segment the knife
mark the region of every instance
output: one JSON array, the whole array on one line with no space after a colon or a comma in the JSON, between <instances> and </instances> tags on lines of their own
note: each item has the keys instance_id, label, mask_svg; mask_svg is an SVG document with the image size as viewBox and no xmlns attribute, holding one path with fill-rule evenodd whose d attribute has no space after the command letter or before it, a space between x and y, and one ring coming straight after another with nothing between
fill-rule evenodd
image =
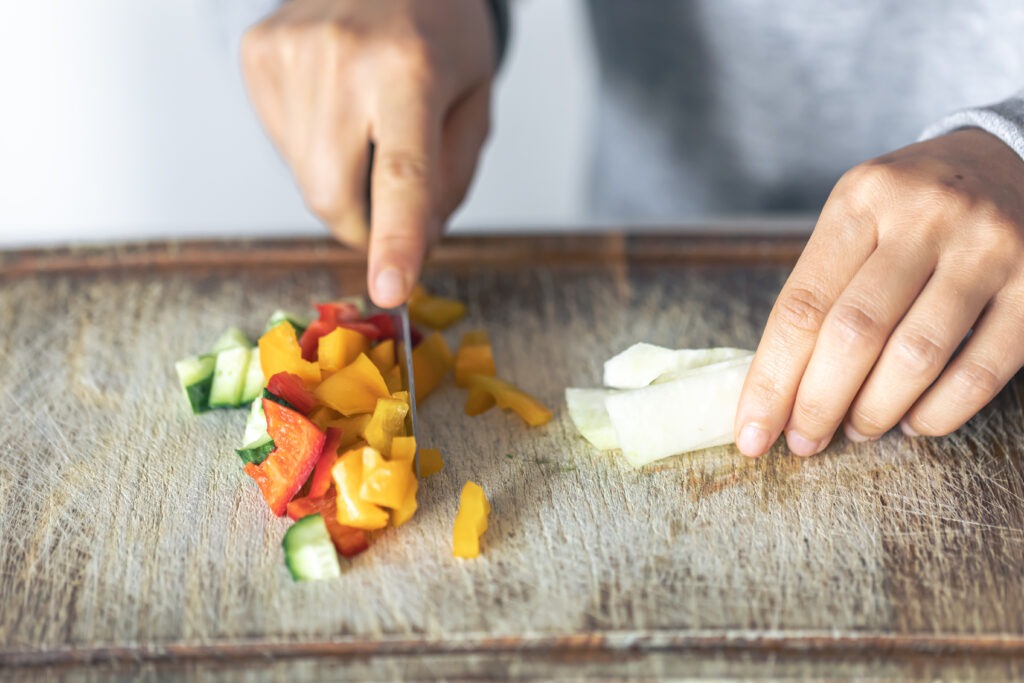
<instances>
[{"instance_id":1,"label":"knife","mask_svg":"<svg viewBox=\"0 0 1024 683\"><path fill-rule=\"evenodd\" d=\"M408 304L403 304L395 310L400 327L402 349L399 355L399 362L405 386L409 395L409 413L407 417L407 428L414 439L416 445L414 457L415 476L420 480L420 472L419 443L417 439L417 413L416 396L412 346L412 339L408 308Z\"/></svg>"}]
</instances>

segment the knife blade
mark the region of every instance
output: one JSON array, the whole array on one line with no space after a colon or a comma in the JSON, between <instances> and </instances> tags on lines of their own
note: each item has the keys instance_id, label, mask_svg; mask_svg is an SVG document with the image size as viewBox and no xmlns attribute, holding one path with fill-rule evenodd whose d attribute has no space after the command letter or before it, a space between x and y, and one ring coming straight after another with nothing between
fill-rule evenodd
<instances>
[{"instance_id":1,"label":"knife blade","mask_svg":"<svg viewBox=\"0 0 1024 683\"><path fill-rule=\"evenodd\" d=\"M409 395L409 413L407 419L407 426L415 441L414 465L416 477L420 480L420 470L419 445L417 438L417 412L415 383L412 346L412 339L408 308L406 303L396 309L398 321L401 328L402 351L398 356L404 383Z\"/></svg>"}]
</instances>

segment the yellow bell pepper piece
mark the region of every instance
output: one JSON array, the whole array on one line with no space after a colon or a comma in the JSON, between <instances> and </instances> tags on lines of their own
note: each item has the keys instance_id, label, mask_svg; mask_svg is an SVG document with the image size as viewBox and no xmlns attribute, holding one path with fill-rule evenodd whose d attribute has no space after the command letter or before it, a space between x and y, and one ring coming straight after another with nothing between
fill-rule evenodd
<instances>
[{"instance_id":1,"label":"yellow bell pepper piece","mask_svg":"<svg viewBox=\"0 0 1024 683\"><path fill-rule=\"evenodd\" d=\"M467 387L473 375L495 376L496 372L491 345L486 331L481 329L468 332L463 335L454 363L456 384L461 387Z\"/></svg>"},{"instance_id":2,"label":"yellow bell pepper piece","mask_svg":"<svg viewBox=\"0 0 1024 683\"><path fill-rule=\"evenodd\" d=\"M409 461L386 461L381 454L372 447L362 448L363 466L363 478L359 493L360 498L365 502L393 509L397 509L407 504L410 489L416 480Z\"/></svg>"},{"instance_id":3,"label":"yellow bell pepper piece","mask_svg":"<svg viewBox=\"0 0 1024 683\"><path fill-rule=\"evenodd\" d=\"M372 348L368 354L371 359L385 377L396 364L395 341L392 339L385 339Z\"/></svg>"},{"instance_id":4,"label":"yellow bell pepper piece","mask_svg":"<svg viewBox=\"0 0 1024 683\"><path fill-rule=\"evenodd\" d=\"M413 462L415 457L416 449L415 437L411 436L397 436L392 439L391 448L390 459L394 461L406 461Z\"/></svg>"},{"instance_id":5,"label":"yellow bell pepper piece","mask_svg":"<svg viewBox=\"0 0 1024 683\"><path fill-rule=\"evenodd\" d=\"M464 316L466 311L465 305L459 301L431 295L423 287L418 285L410 296L408 306L410 318L417 323L433 329L445 329L456 322Z\"/></svg>"},{"instance_id":6,"label":"yellow bell pepper piece","mask_svg":"<svg viewBox=\"0 0 1024 683\"><path fill-rule=\"evenodd\" d=\"M435 332L424 339L413 349L413 370L417 401L421 401L438 387L452 366L453 360L451 352L443 338L440 334Z\"/></svg>"},{"instance_id":7,"label":"yellow bell pepper piece","mask_svg":"<svg viewBox=\"0 0 1024 683\"><path fill-rule=\"evenodd\" d=\"M409 491L401 505L397 508L393 509L391 513L391 524L394 526L399 526L410 520L418 508L417 496L418 486L418 481L413 477Z\"/></svg>"},{"instance_id":8,"label":"yellow bell pepper piece","mask_svg":"<svg viewBox=\"0 0 1024 683\"><path fill-rule=\"evenodd\" d=\"M362 440L366 427L372 416L369 414L362 414L349 417L339 417L326 423L326 427L340 428L342 431L342 438L339 448L347 450L354 448L357 443Z\"/></svg>"},{"instance_id":9,"label":"yellow bell pepper piece","mask_svg":"<svg viewBox=\"0 0 1024 683\"><path fill-rule=\"evenodd\" d=\"M424 448L419 450L420 468L420 476L424 478L431 476L441 471L444 466L443 460L439 449L430 449Z\"/></svg>"},{"instance_id":10,"label":"yellow bell pepper piece","mask_svg":"<svg viewBox=\"0 0 1024 683\"><path fill-rule=\"evenodd\" d=\"M531 426L540 426L550 421L553 413L536 399L513 385L497 378L480 375L474 375L471 386L487 392L494 398L498 406L504 409L511 409L519 415Z\"/></svg>"},{"instance_id":11,"label":"yellow bell pepper piece","mask_svg":"<svg viewBox=\"0 0 1024 683\"><path fill-rule=\"evenodd\" d=\"M375 408L378 399L390 397L390 392L380 372L369 358L364 354L360 354L355 361L334 373L317 386L314 393L320 401L346 416L350 416L362 413L371 413Z\"/></svg>"},{"instance_id":12,"label":"yellow bell pepper piece","mask_svg":"<svg viewBox=\"0 0 1024 683\"><path fill-rule=\"evenodd\" d=\"M479 386L470 386L468 391L464 409L464 413L468 416L475 416L486 412L496 405L495 398L483 388Z\"/></svg>"},{"instance_id":13,"label":"yellow bell pepper piece","mask_svg":"<svg viewBox=\"0 0 1024 683\"><path fill-rule=\"evenodd\" d=\"M336 411L326 406L318 406L308 415L308 419L316 425L321 431L325 431L329 427L333 426L332 423L341 418L340 414Z\"/></svg>"},{"instance_id":14,"label":"yellow bell pepper piece","mask_svg":"<svg viewBox=\"0 0 1024 683\"><path fill-rule=\"evenodd\" d=\"M408 403L399 398L382 398L378 400L372 416L363 433L368 444L386 457L390 457L391 451L392 439L403 430L405 419L409 411Z\"/></svg>"},{"instance_id":15,"label":"yellow bell pepper piece","mask_svg":"<svg viewBox=\"0 0 1024 683\"><path fill-rule=\"evenodd\" d=\"M387 526L389 519L388 513L373 503L366 501L359 495L363 482L364 453L371 449L367 447L348 451L339 457L332 469L332 475L337 491L337 510L338 522L343 525L366 530L380 529Z\"/></svg>"},{"instance_id":16,"label":"yellow bell pepper piece","mask_svg":"<svg viewBox=\"0 0 1024 683\"><path fill-rule=\"evenodd\" d=\"M488 526L488 520L491 508L482 488L477 484L468 480L461 491L459 508L453 525L453 556L464 558L474 558L480 554L480 538Z\"/></svg>"},{"instance_id":17,"label":"yellow bell pepper piece","mask_svg":"<svg viewBox=\"0 0 1024 683\"><path fill-rule=\"evenodd\" d=\"M314 386L320 382L321 372L317 363L304 360L294 328L287 322L282 322L265 333L258 341L260 364L264 377L268 379L280 372L288 372L299 376L307 386Z\"/></svg>"},{"instance_id":18,"label":"yellow bell pepper piece","mask_svg":"<svg viewBox=\"0 0 1024 683\"><path fill-rule=\"evenodd\" d=\"M318 339L318 358L321 371L325 377L339 370L354 361L362 353L367 353L370 349L369 341L365 336L354 330L340 327Z\"/></svg>"}]
</instances>

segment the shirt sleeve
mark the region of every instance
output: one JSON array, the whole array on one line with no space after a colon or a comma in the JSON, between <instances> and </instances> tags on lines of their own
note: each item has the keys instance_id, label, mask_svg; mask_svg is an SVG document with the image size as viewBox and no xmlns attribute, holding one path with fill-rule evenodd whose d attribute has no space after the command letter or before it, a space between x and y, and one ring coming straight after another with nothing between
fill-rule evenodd
<instances>
[{"instance_id":1,"label":"shirt sleeve","mask_svg":"<svg viewBox=\"0 0 1024 683\"><path fill-rule=\"evenodd\" d=\"M1014 150L1019 157L1024 161L1024 90L1012 97L991 105L962 110L949 115L927 127L921 135L921 140L934 138L963 128L979 128L997 137Z\"/></svg>"}]
</instances>

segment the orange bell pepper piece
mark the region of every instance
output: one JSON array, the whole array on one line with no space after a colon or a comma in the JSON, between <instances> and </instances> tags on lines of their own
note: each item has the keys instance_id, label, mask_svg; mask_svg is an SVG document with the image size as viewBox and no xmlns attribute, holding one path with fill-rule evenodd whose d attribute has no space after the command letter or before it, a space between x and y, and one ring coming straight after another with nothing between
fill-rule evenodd
<instances>
[{"instance_id":1,"label":"orange bell pepper piece","mask_svg":"<svg viewBox=\"0 0 1024 683\"><path fill-rule=\"evenodd\" d=\"M367 447L348 451L338 458L332 470L332 474L337 492L336 502L338 522L343 525L366 530L380 529L387 526L389 518L388 513L376 505L366 501L359 495L363 480L363 454Z\"/></svg>"},{"instance_id":2,"label":"orange bell pepper piece","mask_svg":"<svg viewBox=\"0 0 1024 683\"><path fill-rule=\"evenodd\" d=\"M411 436L396 436L392 439L391 448L390 459L394 461L406 461L413 462L415 457L416 449L415 437Z\"/></svg>"},{"instance_id":3,"label":"orange bell pepper piece","mask_svg":"<svg viewBox=\"0 0 1024 683\"><path fill-rule=\"evenodd\" d=\"M466 311L465 305L459 301L431 295L423 287L418 285L411 294L408 303L409 314L412 321L433 329L445 329L456 322L464 316Z\"/></svg>"},{"instance_id":4,"label":"orange bell pepper piece","mask_svg":"<svg viewBox=\"0 0 1024 683\"><path fill-rule=\"evenodd\" d=\"M267 430L276 447L259 466L249 461L243 470L256 481L269 507L275 515L280 516L285 514L287 504L302 487L313 470L324 446L326 435L301 414L265 398L262 402L268 425Z\"/></svg>"},{"instance_id":5,"label":"orange bell pepper piece","mask_svg":"<svg viewBox=\"0 0 1024 683\"><path fill-rule=\"evenodd\" d=\"M479 386L470 386L468 391L464 409L464 413L468 416L475 416L486 412L496 405L496 399L487 391Z\"/></svg>"},{"instance_id":6,"label":"orange bell pepper piece","mask_svg":"<svg viewBox=\"0 0 1024 683\"><path fill-rule=\"evenodd\" d=\"M482 488L477 484L468 480L461 491L459 508L455 518L453 529L453 556L464 558L474 558L480 554L480 538L487 528L491 507Z\"/></svg>"},{"instance_id":7,"label":"orange bell pepper piece","mask_svg":"<svg viewBox=\"0 0 1024 683\"><path fill-rule=\"evenodd\" d=\"M403 430L406 416L409 411L409 404L400 398L382 398L378 400L372 416L364 431L364 436L368 444L386 457L390 457L391 451L392 439Z\"/></svg>"},{"instance_id":8,"label":"orange bell pepper piece","mask_svg":"<svg viewBox=\"0 0 1024 683\"><path fill-rule=\"evenodd\" d=\"M370 342L365 336L354 330L343 327L339 327L318 339L318 358L321 371L325 378L354 361L362 353L370 351Z\"/></svg>"},{"instance_id":9,"label":"orange bell pepper piece","mask_svg":"<svg viewBox=\"0 0 1024 683\"><path fill-rule=\"evenodd\" d=\"M440 334L435 332L427 337L413 349L413 370L417 401L422 400L439 386L453 364L453 358L451 352L443 338Z\"/></svg>"},{"instance_id":10,"label":"orange bell pepper piece","mask_svg":"<svg viewBox=\"0 0 1024 683\"><path fill-rule=\"evenodd\" d=\"M294 329L290 323L282 322L265 333L258 341L260 362L264 377L269 378L281 372L286 372L298 375L307 386L313 386L319 383L321 379L320 369L317 363L304 360Z\"/></svg>"},{"instance_id":11,"label":"orange bell pepper piece","mask_svg":"<svg viewBox=\"0 0 1024 683\"><path fill-rule=\"evenodd\" d=\"M355 361L331 375L316 387L314 393L320 401L346 416L373 412L378 399L390 397L390 392L379 370L365 354L360 354Z\"/></svg>"},{"instance_id":12,"label":"orange bell pepper piece","mask_svg":"<svg viewBox=\"0 0 1024 683\"><path fill-rule=\"evenodd\" d=\"M370 447L362 449L363 465L363 481L358 494L363 501L391 509L397 509L406 504L410 489L416 480L409 461L392 460L388 461L375 449Z\"/></svg>"},{"instance_id":13,"label":"orange bell pepper piece","mask_svg":"<svg viewBox=\"0 0 1024 683\"><path fill-rule=\"evenodd\" d=\"M519 415L531 426L540 426L550 421L553 413L536 399L513 385L495 377L477 375L472 378L472 387L479 388L493 396L498 406L504 409L511 409Z\"/></svg>"},{"instance_id":14,"label":"orange bell pepper piece","mask_svg":"<svg viewBox=\"0 0 1024 683\"><path fill-rule=\"evenodd\" d=\"M473 375L495 376L496 372L491 345L486 331L481 329L465 333L462 338L454 363L456 384L461 387L468 387Z\"/></svg>"}]
</instances>

